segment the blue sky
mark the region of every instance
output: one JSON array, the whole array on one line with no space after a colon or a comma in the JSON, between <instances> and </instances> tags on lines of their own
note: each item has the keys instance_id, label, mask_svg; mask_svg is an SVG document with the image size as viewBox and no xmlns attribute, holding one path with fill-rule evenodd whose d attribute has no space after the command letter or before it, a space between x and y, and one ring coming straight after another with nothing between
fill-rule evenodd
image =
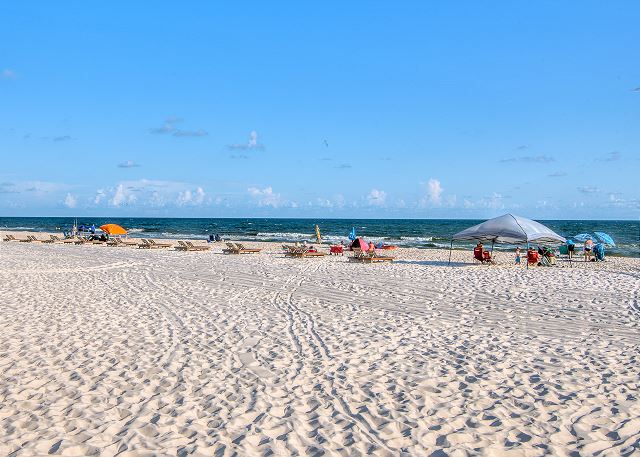
<instances>
[{"instance_id":1,"label":"blue sky","mask_svg":"<svg viewBox=\"0 0 640 457\"><path fill-rule=\"evenodd\" d=\"M43 2L3 2L0 9L0 215L10 216L343 217L488 217L508 212L539 218L639 218L640 198L637 182L640 164L640 3L633 1L606 2L256 2L153 2L61 3Z\"/></svg>"}]
</instances>

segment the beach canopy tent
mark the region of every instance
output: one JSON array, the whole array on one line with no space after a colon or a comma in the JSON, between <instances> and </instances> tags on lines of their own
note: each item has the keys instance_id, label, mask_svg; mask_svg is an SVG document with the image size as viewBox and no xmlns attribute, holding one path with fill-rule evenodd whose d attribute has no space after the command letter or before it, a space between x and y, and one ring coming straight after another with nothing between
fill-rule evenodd
<instances>
[{"instance_id":1,"label":"beach canopy tent","mask_svg":"<svg viewBox=\"0 0 640 457\"><path fill-rule=\"evenodd\" d=\"M554 244L561 244L566 242L565 238L559 235L544 225L532 220L510 214L505 214L469 228L453 235L452 240L461 241L481 241L485 242L514 244L523 243Z\"/></svg>"},{"instance_id":2,"label":"beach canopy tent","mask_svg":"<svg viewBox=\"0 0 640 457\"><path fill-rule=\"evenodd\" d=\"M100 226L100 229L106 233L111 236L116 235L125 235L128 233L127 232L124 228L119 225L115 224L107 224Z\"/></svg>"},{"instance_id":3,"label":"beach canopy tent","mask_svg":"<svg viewBox=\"0 0 640 457\"><path fill-rule=\"evenodd\" d=\"M355 248L359 248L364 251L370 250L369 249L369 243L368 243L361 238L356 238L350 246L352 250Z\"/></svg>"},{"instance_id":4,"label":"beach canopy tent","mask_svg":"<svg viewBox=\"0 0 640 457\"><path fill-rule=\"evenodd\" d=\"M451 252L453 241L476 241L496 243L516 244L525 243L535 243L544 245L563 244L567 240L542 224L526 218L509 214L494 218L464 230L453 235L451 242Z\"/></svg>"}]
</instances>

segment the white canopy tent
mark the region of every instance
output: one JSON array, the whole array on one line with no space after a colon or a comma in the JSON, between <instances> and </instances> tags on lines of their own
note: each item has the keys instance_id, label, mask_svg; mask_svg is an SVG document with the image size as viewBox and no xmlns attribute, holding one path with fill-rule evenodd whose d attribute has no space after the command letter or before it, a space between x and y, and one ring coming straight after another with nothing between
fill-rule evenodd
<instances>
[{"instance_id":1,"label":"white canopy tent","mask_svg":"<svg viewBox=\"0 0 640 457\"><path fill-rule=\"evenodd\" d=\"M499 243L515 244L524 243L536 243L546 245L561 244L566 242L565 238L559 235L544 225L532 220L510 214L505 215L494 218L454 234L451 241L450 258L453 241L472 241L491 242L492 244Z\"/></svg>"}]
</instances>

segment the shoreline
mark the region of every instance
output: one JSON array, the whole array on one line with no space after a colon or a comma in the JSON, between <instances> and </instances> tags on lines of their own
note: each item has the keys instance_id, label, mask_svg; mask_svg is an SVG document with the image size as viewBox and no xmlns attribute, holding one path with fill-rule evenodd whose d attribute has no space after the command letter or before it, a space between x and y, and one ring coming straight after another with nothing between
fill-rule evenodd
<instances>
[{"instance_id":1,"label":"shoreline","mask_svg":"<svg viewBox=\"0 0 640 457\"><path fill-rule=\"evenodd\" d=\"M33 235L42 240L48 239L50 235L56 235L62 237L62 232L50 231L40 231L14 230L2 229L0 232L0 241L4 238L6 234L12 234L16 236L24 238L29 235ZM139 232L127 235L126 239L138 240L143 238L152 239L164 243L176 244L181 240L193 241L201 243L208 243L207 239L201 238L177 237L155 237L145 236ZM268 247L277 246L284 244L291 244L297 241L258 241L253 239L240 237L234 237L232 238L223 238L227 241L236 241L264 245ZM425 246L426 247L407 247L399 246L397 250L381 252L396 252L408 250L427 251L444 251L449 252L449 248ZM637 259L640 263L640 252L636 255L623 255L606 251L606 259L614 258L619 259ZM504 248L498 244L493 248L503 259L513 252L514 247ZM457 246L454 244L451 252L469 252L469 246ZM307 240L307 244L326 247L327 251L331 243L327 242L319 243ZM580 251L576 251L574 263L579 263L582 257ZM210 245L214 246L221 245L221 242L211 242Z\"/></svg>"}]
</instances>

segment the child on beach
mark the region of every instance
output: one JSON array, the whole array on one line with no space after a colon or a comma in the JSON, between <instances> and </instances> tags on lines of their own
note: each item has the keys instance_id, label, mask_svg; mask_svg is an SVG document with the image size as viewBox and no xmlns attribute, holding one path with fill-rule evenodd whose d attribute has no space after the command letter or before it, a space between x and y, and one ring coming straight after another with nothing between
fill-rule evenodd
<instances>
[{"instance_id":1,"label":"child on beach","mask_svg":"<svg viewBox=\"0 0 640 457\"><path fill-rule=\"evenodd\" d=\"M520 249L518 246L515 251L515 264L518 265L521 263L521 258Z\"/></svg>"}]
</instances>

